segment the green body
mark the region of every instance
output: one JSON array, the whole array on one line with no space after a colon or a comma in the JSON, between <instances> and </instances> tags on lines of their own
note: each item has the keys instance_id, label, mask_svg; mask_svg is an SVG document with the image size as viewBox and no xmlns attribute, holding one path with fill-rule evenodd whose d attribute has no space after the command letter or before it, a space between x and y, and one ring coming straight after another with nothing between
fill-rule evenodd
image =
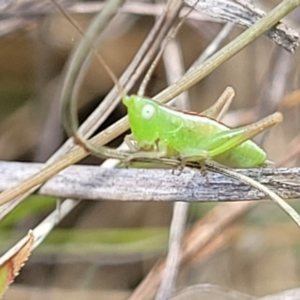
<instances>
[{"instance_id":1,"label":"green body","mask_svg":"<svg viewBox=\"0 0 300 300\"><path fill-rule=\"evenodd\" d=\"M252 141L248 140L237 146L230 147L230 139L234 140L234 135L243 133L246 127L231 130L229 128L215 120L199 114L181 111L159 104L153 100L136 96L125 96L122 102L127 106L130 126L134 138L139 146L144 149L158 148L158 150L166 150L166 155L193 156L197 156L202 155L202 151L208 151L211 155L208 157L226 166L238 168L249 168L264 165L266 161L266 153ZM213 153L216 148L217 152Z\"/></svg>"}]
</instances>

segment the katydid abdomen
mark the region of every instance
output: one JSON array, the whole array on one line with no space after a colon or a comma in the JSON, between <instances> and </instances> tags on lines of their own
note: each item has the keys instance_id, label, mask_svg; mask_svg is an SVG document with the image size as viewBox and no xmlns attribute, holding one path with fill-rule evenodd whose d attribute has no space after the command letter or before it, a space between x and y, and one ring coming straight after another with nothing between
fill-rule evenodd
<instances>
[{"instance_id":1,"label":"katydid abdomen","mask_svg":"<svg viewBox=\"0 0 300 300\"><path fill-rule=\"evenodd\" d=\"M151 99L135 96L127 96L122 100L128 109L129 121L133 136L136 141L141 148L148 149L158 144L159 150L166 150L166 155L176 155L192 160L200 160L211 159L229 167L242 168L248 168L260 166L266 164L266 154L264 150L248 139L262 131L266 128L281 121L282 117L280 113L276 113L259 122L243 127L235 129L231 129L219 122L215 120L199 114L181 111L157 103Z\"/></svg>"}]
</instances>

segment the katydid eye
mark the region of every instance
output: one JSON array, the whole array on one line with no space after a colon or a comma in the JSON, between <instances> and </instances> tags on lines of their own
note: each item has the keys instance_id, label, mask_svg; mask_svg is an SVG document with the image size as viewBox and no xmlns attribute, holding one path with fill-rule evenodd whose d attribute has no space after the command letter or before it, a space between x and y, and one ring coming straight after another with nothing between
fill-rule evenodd
<instances>
[{"instance_id":1,"label":"katydid eye","mask_svg":"<svg viewBox=\"0 0 300 300\"><path fill-rule=\"evenodd\" d=\"M144 119L148 119L152 118L155 112L155 110L154 106L150 105L151 104L147 104L143 107L142 112L142 116Z\"/></svg>"}]
</instances>

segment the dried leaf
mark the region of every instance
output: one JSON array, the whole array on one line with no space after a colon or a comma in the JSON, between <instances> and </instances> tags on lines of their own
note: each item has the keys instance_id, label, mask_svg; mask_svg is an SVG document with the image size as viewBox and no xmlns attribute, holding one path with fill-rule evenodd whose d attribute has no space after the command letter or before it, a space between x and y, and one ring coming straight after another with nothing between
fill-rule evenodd
<instances>
[{"instance_id":1,"label":"dried leaf","mask_svg":"<svg viewBox=\"0 0 300 300\"><path fill-rule=\"evenodd\" d=\"M5 292L10 284L14 281L14 278L18 275L20 270L28 258L31 252L34 240L33 231L30 230L24 243L16 248L12 249L14 250L5 257L3 262L0 262L0 297L2 297Z\"/></svg>"}]
</instances>

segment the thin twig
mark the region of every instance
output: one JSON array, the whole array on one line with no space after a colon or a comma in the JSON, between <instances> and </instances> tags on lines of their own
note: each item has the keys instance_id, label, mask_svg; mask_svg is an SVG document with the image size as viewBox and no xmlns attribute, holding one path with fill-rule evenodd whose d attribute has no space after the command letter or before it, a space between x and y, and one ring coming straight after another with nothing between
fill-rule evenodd
<instances>
[{"instance_id":1,"label":"thin twig","mask_svg":"<svg viewBox=\"0 0 300 300\"><path fill-rule=\"evenodd\" d=\"M229 34L232 30L234 28L234 24L232 23L227 23L222 29L210 43L206 48L201 55L193 64L191 68L194 68L202 63L209 58L212 54L216 52L222 42L227 38Z\"/></svg>"},{"instance_id":2,"label":"thin twig","mask_svg":"<svg viewBox=\"0 0 300 300\"><path fill-rule=\"evenodd\" d=\"M166 261L166 265L161 283L156 296L156 300L168 299L170 298L175 284L180 262L182 239L184 235L189 204L184 202L175 202L173 206L173 212L170 227L168 250ZM183 59L179 42L175 38L169 41L163 54L163 59L166 70L167 82L170 84L177 81L185 72ZM190 101L188 92L186 91L171 101L176 101L176 106L182 109L188 109Z\"/></svg>"},{"instance_id":3,"label":"thin twig","mask_svg":"<svg viewBox=\"0 0 300 300\"><path fill-rule=\"evenodd\" d=\"M178 202L174 204L172 220L170 227L170 231L168 249L168 254L167 254L165 267L160 286L157 293L155 299L158 300L170 299L174 287L177 274L179 270L180 261L182 248L182 239L184 235L186 221L188 210L188 204L183 202Z\"/></svg>"},{"instance_id":4,"label":"thin twig","mask_svg":"<svg viewBox=\"0 0 300 300\"><path fill-rule=\"evenodd\" d=\"M170 40L169 40L165 50L163 54L163 60L166 71L166 75L168 84L174 83L182 77L185 72L182 51L180 47L179 41L175 38ZM189 110L190 106L189 93L186 91L174 98L169 104L174 105L179 108L185 110Z\"/></svg>"},{"instance_id":5,"label":"thin twig","mask_svg":"<svg viewBox=\"0 0 300 300\"><path fill-rule=\"evenodd\" d=\"M263 193L248 185L222 175L209 172L205 178L199 170L186 168L180 175L172 174L172 170L164 169L106 169L112 165L108 165L103 168L92 166L74 165L58 174L46 183L38 192L39 194L56 196L61 198L70 197L78 199L122 201L168 201L204 202L245 201L267 199ZM250 177L276 192L285 199L291 199L300 198L300 168L262 168L258 169L238 170L238 173ZM43 168L44 164L0 161L0 191L15 186L24 179L38 172ZM135 186L135 191L129 188Z\"/></svg>"}]
</instances>

